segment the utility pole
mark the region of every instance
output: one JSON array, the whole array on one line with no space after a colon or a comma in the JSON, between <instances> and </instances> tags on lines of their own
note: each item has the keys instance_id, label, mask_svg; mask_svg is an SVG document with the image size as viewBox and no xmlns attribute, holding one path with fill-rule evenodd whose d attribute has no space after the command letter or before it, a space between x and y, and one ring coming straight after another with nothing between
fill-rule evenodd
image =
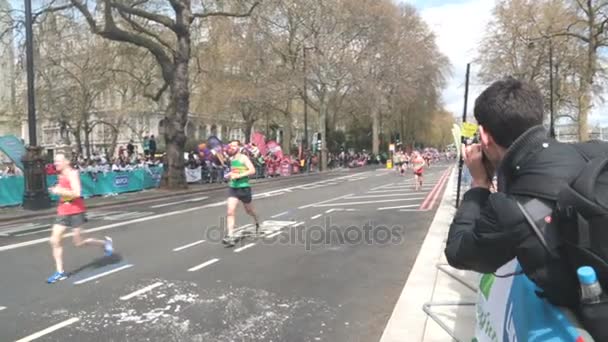
<instances>
[{"instance_id":1,"label":"utility pole","mask_svg":"<svg viewBox=\"0 0 608 342\"><path fill-rule=\"evenodd\" d=\"M467 64L466 73L465 87L464 104L462 123L464 124L466 122L467 112L468 97L469 83L470 67L470 63ZM456 208L458 208L460 199L462 176L464 162L462 153L460 153L459 166L458 180L457 189L456 204ZM465 143L465 139L464 135L461 139L461 144Z\"/></svg>"},{"instance_id":2,"label":"utility pole","mask_svg":"<svg viewBox=\"0 0 608 342\"><path fill-rule=\"evenodd\" d=\"M555 138L554 115L554 85L553 72L554 74L553 67L553 46L552 39L548 37L549 41L549 67L550 71L549 75L550 89L550 134L551 138Z\"/></svg>"},{"instance_id":3,"label":"utility pole","mask_svg":"<svg viewBox=\"0 0 608 342\"><path fill-rule=\"evenodd\" d=\"M303 89L304 95L303 93L304 101L304 129L303 148L305 152L308 147L308 102L307 79L307 50L312 49L303 45Z\"/></svg>"}]
</instances>

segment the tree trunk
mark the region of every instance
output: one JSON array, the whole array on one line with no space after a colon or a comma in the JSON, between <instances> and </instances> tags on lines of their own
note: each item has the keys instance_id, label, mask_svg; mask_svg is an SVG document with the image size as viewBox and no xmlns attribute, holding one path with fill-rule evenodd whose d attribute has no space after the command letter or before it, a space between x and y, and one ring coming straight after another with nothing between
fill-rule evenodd
<instances>
[{"instance_id":1,"label":"tree trunk","mask_svg":"<svg viewBox=\"0 0 608 342\"><path fill-rule=\"evenodd\" d=\"M375 103L372 109L372 152L375 156L379 154L379 112L378 107Z\"/></svg>"},{"instance_id":2,"label":"tree trunk","mask_svg":"<svg viewBox=\"0 0 608 342\"><path fill-rule=\"evenodd\" d=\"M76 146L76 151L78 155L82 155L82 148L81 129L81 124L79 123L77 127L74 131L73 133L74 135Z\"/></svg>"},{"instance_id":3,"label":"tree trunk","mask_svg":"<svg viewBox=\"0 0 608 342\"><path fill-rule=\"evenodd\" d=\"M282 145L283 152L290 155L291 149L291 145L293 132L292 117L292 101L293 100L289 99L286 105L286 109L284 119L285 119L284 124L284 131Z\"/></svg>"},{"instance_id":4,"label":"tree trunk","mask_svg":"<svg viewBox=\"0 0 608 342\"><path fill-rule=\"evenodd\" d=\"M247 144L251 142L251 137L253 126L255 122L254 120L248 119L250 120L245 120L244 135L245 133L245 143L247 143Z\"/></svg>"},{"instance_id":5,"label":"tree trunk","mask_svg":"<svg viewBox=\"0 0 608 342\"><path fill-rule=\"evenodd\" d=\"M108 154L106 157L108 158L108 162L110 162L109 158L110 159L113 156L114 152L116 149L119 132L119 131L117 128L109 126L112 131L111 143L108 150Z\"/></svg>"},{"instance_id":6,"label":"tree trunk","mask_svg":"<svg viewBox=\"0 0 608 342\"><path fill-rule=\"evenodd\" d=\"M85 142L84 140L86 155L87 158L90 158L91 154L90 145L90 136L91 130L88 121L85 121L84 126L84 136Z\"/></svg>"},{"instance_id":7,"label":"tree trunk","mask_svg":"<svg viewBox=\"0 0 608 342\"><path fill-rule=\"evenodd\" d=\"M326 126L327 120L327 105L326 101L325 96L321 96L319 103L320 125L319 125L321 136L321 146L320 153L321 157L320 164L320 170L323 171L327 169L328 156L327 143L327 130Z\"/></svg>"},{"instance_id":8,"label":"tree trunk","mask_svg":"<svg viewBox=\"0 0 608 342\"><path fill-rule=\"evenodd\" d=\"M187 184L185 176L185 163L183 153L185 148L186 138L184 130L187 122L187 118L189 110L189 77L188 70L190 55L190 30L188 29L178 35L177 42L177 50L175 58L175 70L172 83L170 89L171 102L167 110L167 124L165 132L166 158L163 162L164 168L164 172L160 187L171 189L182 189L187 188Z\"/></svg>"}]
</instances>

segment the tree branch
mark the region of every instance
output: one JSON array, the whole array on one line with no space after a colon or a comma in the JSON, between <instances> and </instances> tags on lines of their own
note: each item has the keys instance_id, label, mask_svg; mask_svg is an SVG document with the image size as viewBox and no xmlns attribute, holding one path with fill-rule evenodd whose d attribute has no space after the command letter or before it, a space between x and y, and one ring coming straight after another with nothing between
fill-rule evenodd
<instances>
[{"instance_id":1,"label":"tree branch","mask_svg":"<svg viewBox=\"0 0 608 342\"><path fill-rule=\"evenodd\" d=\"M138 23L134 20L130 18L128 13L121 10L118 11L120 15L125 21L131 25L133 29L143 34L147 35L151 37L166 48L173 53L175 52L172 46L168 42L163 39L157 34L147 29Z\"/></svg>"},{"instance_id":2,"label":"tree branch","mask_svg":"<svg viewBox=\"0 0 608 342\"><path fill-rule=\"evenodd\" d=\"M111 7L115 8L120 11L143 18L162 25L166 27L175 32L176 28L176 24L170 17L158 14L153 13L133 7L136 5L130 6L114 1L110 1L109 3Z\"/></svg>"},{"instance_id":3,"label":"tree branch","mask_svg":"<svg viewBox=\"0 0 608 342\"><path fill-rule=\"evenodd\" d=\"M260 1L256 1L250 8L247 12L243 13L220 12L209 12L197 13L193 13L192 18L205 18L218 16L223 17L232 17L241 18L248 17L252 14L254 10L260 3Z\"/></svg>"}]
</instances>

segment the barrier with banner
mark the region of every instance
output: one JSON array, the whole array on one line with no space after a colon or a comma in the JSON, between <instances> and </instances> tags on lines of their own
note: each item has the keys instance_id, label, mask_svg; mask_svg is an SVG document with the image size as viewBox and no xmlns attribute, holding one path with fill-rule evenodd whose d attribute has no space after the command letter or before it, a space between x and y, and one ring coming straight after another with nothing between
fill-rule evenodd
<instances>
[{"instance_id":1,"label":"barrier with banner","mask_svg":"<svg viewBox=\"0 0 608 342\"><path fill-rule=\"evenodd\" d=\"M192 183L201 182L202 178L202 169L200 166L194 169L187 168L186 167L185 172L187 183Z\"/></svg>"},{"instance_id":2,"label":"barrier with banner","mask_svg":"<svg viewBox=\"0 0 608 342\"><path fill-rule=\"evenodd\" d=\"M155 188L159 186L163 170L162 166L153 168L141 169L125 172L91 173L81 173L80 175L82 190L82 195L84 198L129 192L140 191L144 189ZM16 177L0 178L0 206L6 206L19 205L22 203L24 188L24 177ZM57 182L57 175L47 175L47 186L54 186ZM51 194L50 196L52 200L56 201L58 197Z\"/></svg>"},{"instance_id":3,"label":"barrier with banner","mask_svg":"<svg viewBox=\"0 0 608 342\"><path fill-rule=\"evenodd\" d=\"M550 304L536 295L537 287L523 274L519 274L521 268L517 260L513 260L497 270L496 274L501 275L518 273L518 275L507 277L497 277L492 274L484 274L480 280L476 313L475 342L506 342L529 341L554 341L573 342L581 340L579 332L561 309Z\"/></svg>"}]
</instances>

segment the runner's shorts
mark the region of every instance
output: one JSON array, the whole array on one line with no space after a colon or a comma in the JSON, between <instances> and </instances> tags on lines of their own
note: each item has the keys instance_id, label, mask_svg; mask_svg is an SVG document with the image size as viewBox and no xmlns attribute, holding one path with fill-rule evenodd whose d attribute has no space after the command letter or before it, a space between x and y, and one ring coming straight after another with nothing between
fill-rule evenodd
<instances>
[{"instance_id":1,"label":"runner's shorts","mask_svg":"<svg viewBox=\"0 0 608 342\"><path fill-rule=\"evenodd\" d=\"M56 221L55 223L69 228L76 228L81 227L85 223L88 221L86 217L85 213L77 213L79 214L67 215L63 215L57 216Z\"/></svg>"},{"instance_id":2,"label":"runner's shorts","mask_svg":"<svg viewBox=\"0 0 608 342\"><path fill-rule=\"evenodd\" d=\"M242 202L246 204L250 203L252 200L252 195L251 188L249 187L246 187L242 188L229 188L229 197L234 197L238 199Z\"/></svg>"},{"instance_id":3,"label":"runner's shorts","mask_svg":"<svg viewBox=\"0 0 608 342\"><path fill-rule=\"evenodd\" d=\"M423 175L423 171L421 170L416 170L418 171L414 171L414 175L421 176Z\"/></svg>"}]
</instances>

